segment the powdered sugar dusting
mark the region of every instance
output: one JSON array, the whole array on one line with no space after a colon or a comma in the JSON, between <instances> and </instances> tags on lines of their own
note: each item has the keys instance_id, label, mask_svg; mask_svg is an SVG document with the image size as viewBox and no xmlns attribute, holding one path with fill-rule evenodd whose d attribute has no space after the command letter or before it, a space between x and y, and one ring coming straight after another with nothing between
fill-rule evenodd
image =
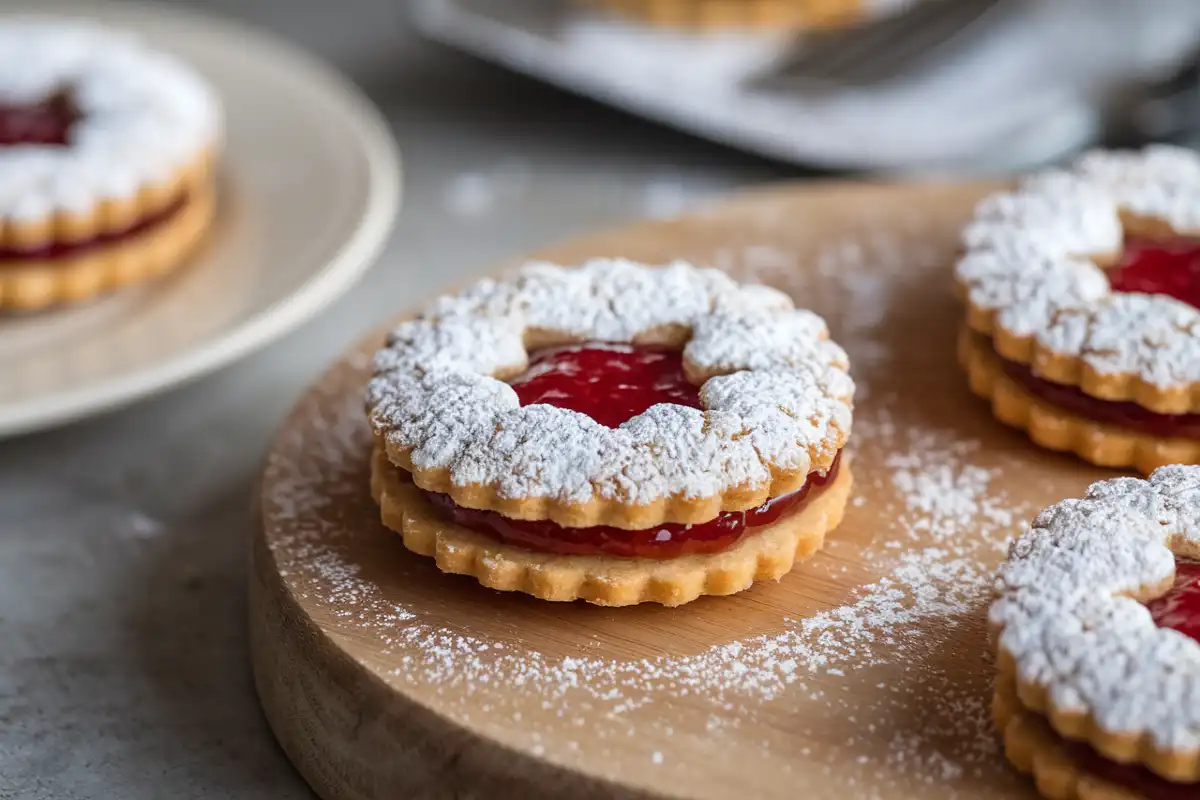
<instances>
[{"instance_id":1,"label":"powdered sugar dusting","mask_svg":"<svg viewBox=\"0 0 1200 800\"><path fill-rule=\"evenodd\" d=\"M831 791L872 786L971 785L972 780L1004 778L987 712L987 664L981 625L995 567L1016 527L1033 509L1014 503L997 484L998 470L981 457L981 445L955 431L892 416L886 390L872 385L873 367L857 375L873 401L856 415L855 473L860 486L870 487L871 507L852 506L847 524L827 544L826 551L787 585L842 583L857 587L839 603L813 605L803 593L792 599L806 608L774 611L771 590L743 608L755 610L755 624L715 634L711 644L680 643L664 631L663 644L633 657L614 657L605 617L576 617L588 632L575 649L549 651L484 635L467 618L452 616L365 576L349 554L357 532L339 529L334 509L347 503L370 504L363 487L370 436L354 398L332 397L318 403L326 411L317 427L295 431L271 466L272 548L302 602L337 606L396 663L386 678L415 692L465 724L499 732L529 750L568 764L581 761L579 740L586 739L596 759L630 738L658 743L644 750L643 762L678 777L697 753L678 759L674 734L684 723L706 733L712 758L730 757L748 729L763 732L753 751L735 751L748 765L809 735L821 742L787 757L823 765ZM891 313L900 288L917 267L946 257L925 245L924 233L915 223L911 235L849 237L817 255L819 278L796 278L785 252L752 242L713 258L741 279L758 278L801 298L821 280L839 287L834 313L835 329L855 364L874 355L871 367L885 365L892 344L879 323ZM978 659L979 682L964 685L947 662L950 657ZM675 612L705 619L733 600L716 598ZM855 513L890 523L860 539ZM948 654L945 643L977 636L977 652ZM472 587L481 610L509 602ZM778 704L794 709L781 738ZM541 613L573 616L575 607ZM831 731L842 739L831 752ZM397 542L396 559L408 559ZM533 708L539 724L527 724Z\"/></svg>"},{"instance_id":2,"label":"powdered sugar dusting","mask_svg":"<svg viewBox=\"0 0 1200 800\"><path fill-rule=\"evenodd\" d=\"M1083 156L1069 171L1053 170L1026 178L1015 192L992 195L980 204L963 237L967 252L956 268L957 278L974 312L972 324L988 335L995 327L1030 343L1030 352L1021 359L1037 365L1067 357L1076 358L1097 374L1125 380L1124 397L1107 394L1108 399L1134 399L1134 381L1161 389L1200 383L1200 341L1194 333L1200 325L1200 310L1167 295L1114 292L1103 270L1089 259L1116 255L1123 248L1122 214L1162 225L1183 236L1200 230L1200 157L1193 150L1157 144L1137 152L1096 151Z\"/></svg>"},{"instance_id":3,"label":"powdered sugar dusting","mask_svg":"<svg viewBox=\"0 0 1200 800\"><path fill-rule=\"evenodd\" d=\"M78 21L33 15L9 17L0 26L0 103L19 106L40 103L68 85L81 117L73 126L66 147L16 146L0 148L0 216L25 221L42 219L59 212L83 213L102 199L132 197L148 183L166 181L200 156L204 148L215 146L221 134L221 110L216 94L203 78L173 56L154 51L132 34Z\"/></svg>"},{"instance_id":4,"label":"powdered sugar dusting","mask_svg":"<svg viewBox=\"0 0 1200 800\"><path fill-rule=\"evenodd\" d=\"M853 390L845 353L829 339L824 321L812 312L794 309L785 294L759 286L742 288L721 272L678 261L655 269L621 259L595 259L573 270L542 263L528 264L506 281L483 280L456 296L437 298L418 319L400 323L376 357L376 373L368 384L367 399L372 426L385 443L390 458L410 461L420 486L454 495L484 487L502 498L545 498L557 504L576 507L603 500L642 506L672 498L709 498L749 487L769 487L780 473L804 476L812 469L827 468L850 433ZM534 330L560 340L636 341L652 332L682 328L691 334L683 353L687 367L709 377L700 388L701 410L662 403L612 429L576 411L544 405L520 406L513 388L494 376L526 367L524 337ZM428 485L430 473L449 476L446 485Z\"/></svg>"},{"instance_id":5,"label":"powdered sugar dusting","mask_svg":"<svg viewBox=\"0 0 1200 800\"><path fill-rule=\"evenodd\" d=\"M361 491L362 474L352 459L358 448L370 447L366 426L354 427L347 442L319 450L340 454L324 468L339 473L279 484L272 498L290 532L274 545L291 582L306 587L306 599L335 608L337 617L352 620L378 638L382 651L400 657L390 679L412 686L432 687L440 699L450 698L453 713L471 717L473 705L501 686L513 686L568 718L577 707L604 719L609 736L659 733L659 722L640 713L649 705L685 696L709 709L707 727L715 737L754 721L760 711L787 694L797 693L823 713L840 714L846 700L830 682L868 673L871 668L910 661L918 665L943 631L978 616L989 595L990 566L1011 530L1012 514L1003 496L991 492L991 473L963 461L970 447L935 434L889 433L887 420L867 422L868 433L898 453L881 477L894 492L895 537L878 543L867 554L871 567L886 575L862 587L846 604L804 617L778 619L771 631L708 647L697 653L619 660L587 654L563 657L508 645L433 621L418 607L397 605L338 552L336 527L323 513L334 480L347 495ZM978 691L954 685L944 670L926 663L872 708L882 719L908 712L914 694L934 693L962 713L934 715L916 730L905 727L892 731L885 762L871 767L911 776L957 776L977 772L990 762L996 747L986 716L986 703ZM875 730L848 735L844 750L874 752ZM343 420L355 418L359 409L350 403L330 430L348 431Z\"/></svg>"},{"instance_id":6,"label":"powdered sugar dusting","mask_svg":"<svg viewBox=\"0 0 1200 800\"><path fill-rule=\"evenodd\" d=\"M1175 572L1175 553L1191 558L1200 552L1200 466L1172 465L1157 469L1147 480L1120 478L1094 483L1083 498L1065 500L1044 510L1014 546L998 582L1002 594L989 611L992 623L1003 629L999 646L1011 656L1022 683L1040 688L1060 711L1092 718L1099 727L1113 734L1149 738L1159 750L1200 761L1200 711L1193 699L1200 676L1200 645L1182 632L1158 627L1139 599L1169 583Z\"/></svg>"}]
</instances>

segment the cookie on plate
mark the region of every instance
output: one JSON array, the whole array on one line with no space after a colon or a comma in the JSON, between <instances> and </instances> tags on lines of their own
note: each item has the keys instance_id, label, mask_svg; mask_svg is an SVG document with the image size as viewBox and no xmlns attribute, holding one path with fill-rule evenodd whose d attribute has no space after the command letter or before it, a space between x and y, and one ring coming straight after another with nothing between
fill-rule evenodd
<instances>
[{"instance_id":1,"label":"cookie on plate","mask_svg":"<svg viewBox=\"0 0 1200 800\"><path fill-rule=\"evenodd\" d=\"M376 440L371 482L385 525L401 533L408 549L434 558L442 571L473 575L484 585L556 601L583 600L612 607L650 601L674 606L707 594L731 594L759 581L777 579L821 547L825 534L840 521L853 478L841 454L850 432L853 390L845 352L829 339L824 320L769 287L737 285L722 272L679 263L653 268L619 260L598 260L575 269L531 263L506 281L483 280L456 296L438 298L417 318L397 326L375 358L375 372L367 390L367 409Z\"/></svg>"},{"instance_id":2,"label":"cookie on plate","mask_svg":"<svg viewBox=\"0 0 1200 800\"><path fill-rule=\"evenodd\" d=\"M1145 473L1165 464L1200 463L1200 237L1200 154L1179 147L1155 146L1136 152L1097 151L1087 154L1068 170L1054 170L1027 177L1013 190L984 199L964 234L965 253L956 266L957 286L967 305L966 328L960 337L960 353L975 392L989 399L998 419L1025 430L1036 443L1053 450L1073 452L1097 466L1133 467Z\"/></svg>"},{"instance_id":3,"label":"cookie on plate","mask_svg":"<svg viewBox=\"0 0 1200 800\"><path fill-rule=\"evenodd\" d=\"M993 708L1009 757L1017 768L1034 776L1041 793L1053 800L1169 800L1200 797L1200 544L1200 466L1176 465L1158 468L1148 479L1120 478L1093 484L1083 498L1067 500L1045 509L1013 547L997 581L999 597L990 608L989 620L997 651L998 680Z\"/></svg>"},{"instance_id":4,"label":"cookie on plate","mask_svg":"<svg viewBox=\"0 0 1200 800\"><path fill-rule=\"evenodd\" d=\"M106 291L168 272L183 261L209 228L214 212L213 164L222 135L219 102L204 80L176 58L153 50L131 35L85 23L37 17L0 18L0 309L33 309L87 299Z\"/></svg>"}]
</instances>

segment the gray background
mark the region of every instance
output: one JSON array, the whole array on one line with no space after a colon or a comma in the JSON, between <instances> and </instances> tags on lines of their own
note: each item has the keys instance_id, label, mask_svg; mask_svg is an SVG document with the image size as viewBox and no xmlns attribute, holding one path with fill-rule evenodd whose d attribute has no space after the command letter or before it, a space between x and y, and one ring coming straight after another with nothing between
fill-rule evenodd
<instances>
[{"instance_id":1,"label":"gray background","mask_svg":"<svg viewBox=\"0 0 1200 800\"><path fill-rule=\"evenodd\" d=\"M646 215L668 214L697 199L795 172L667 131L512 76L417 40L404 23L403 0L207 0L190 4L274 30L325 57L356 80L390 118L406 161L405 209L383 257L362 283L316 321L237 366L126 410L59 430L0 443L0 798L78 798L308 798L312 795L278 750L257 708L248 671L244 616L246 561L253 487L267 440L299 392L339 351L373 326L438 286L486 265L570 234Z\"/></svg>"}]
</instances>

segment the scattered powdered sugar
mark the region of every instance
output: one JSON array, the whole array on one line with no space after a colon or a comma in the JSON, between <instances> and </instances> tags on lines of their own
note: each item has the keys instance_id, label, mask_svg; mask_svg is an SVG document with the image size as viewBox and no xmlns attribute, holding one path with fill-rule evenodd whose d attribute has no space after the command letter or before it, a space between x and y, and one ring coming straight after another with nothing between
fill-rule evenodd
<instances>
[{"instance_id":1,"label":"scattered powdered sugar","mask_svg":"<svg viewBox=\"0 0 1200 800\"><path fill-rule=\"evenodd\" d=\"M947 439L943 436L917 430L910 432L906 444L886 457L886 465L892 472L892 483L905 499L904 518L913 531L927 531L937 543L949 543L964 537L964 531L982 523L989 529L1007 529L1015 523L1014 516L1005 498L988 492L994 471L966 462L971 454L978 452L980 445L976 440ZM903 546L904 542L892 542L884 546Z\"/></svg>"},{"instance_id":2,"label":"scattered powdered sugar","mask_svg":"<svg viewBox=\"0 0 1200 800\"><path fill-rule=\"evenodd\" d=\"M699 205L718 194L726 187L699 179L694 175L681 173L675 174L661 172L651 174L642 181L632 187L640 202L640 210L643 216L655 219L662 219L675 217Z\"/></svg>"},{"instance_id":3,"label":"scattered powdered sugar","mask_svg":"<svg viewBox=\"0 0 1200 800\"><path fill-rule=\"evenodd\" d=\"M831 234L816 253L804 254L775 245L747 242L733 248L719 249L714 255L712 264L731 273L738 281L765 284L785 291L802 306L823 287L838 286L837 293L821 292L820 312L829 319L838 321L836 336L840 344L851 354L855 376L870 375L873 368L889 361L891 342L879 330L896 298L898 285L919 266L932 265L945 259L945 253L930 241L923 218L893 219L877 225L865 214L862 227L842 235ZM862 404L870 397L871 383L857 380L856 402ZM787 225L789 220L777 219L772 224Z\"/></svg>"},{"instance_id":4,"label":"scattered powdered sugar","mask_svg":"<svg viewBox=\"0 0 1200 800\"><path fill-rule=\"evenodd\" d=\"M399 684L428 689L456 718L483 726L498 725L499 687L510 687L555 715L567 729L586 724L593 747L611 737L651 736L664 745L646 756L653 764L672 770L670 714L663 710L686 697L710 737L731 736L755 725L760 713L785 697L812 710L813 737L822 739L821 719L846 730L840 753L860 766L858 779L911 784L964 780L997 766L997 744L988 715L984 640L979 640L979 682L964 685L943 661L942 646L965 625L978 625L990 596L993 571L1016 526L1033 511L1017 505L996 486L997 469L981 466L980 445L955 432L892 418L886 396L875 397L855 417L855 473L860 486L870 486L871 508L857 501L849 511L892 522L863 544L832 537L813 571L814 581L846 572L849 585L862 584L840 605L773 621L769 628L692 652L619 659L588 652L564 657L441 623L431 609L396 604L344 554L344 543L357 534L337 525L337 504L364 502L365 463L372 439L356 398L326 398L327 413L316 427L294 430L270 465L272 544L287 579L302 600L326 606L361 625L398 664L389 678ZM917 265L945 255L927 250L918 236L840 242L817 260L818 274L841 289L831 318L855 365L865 358L883 358L890 346L878 323L887 316L899 282ZM785 252L749 244L714 258L740 279L757 277L800 298L808 289L807 278L796 278ZM578 756L575 737L549 736L523 725L520 709L506 717L534 752L549 752L566 761ZM853 689L865 681L876 688L869 701L856 700ZM859 374L861 389L871 392L868 370ZM816 751L798 756L834 760Z\"/></svg>"},{"instance_id":5,"label":"scattered powdered sugar","mask_svg":"<svg viewBox=\"0 0 1200 800\"><path fill-rule=\"evenodd\" d=\"M133 509L126 514L118 527L118 533L122 538L130 540L144 540L156 538L162 534L166 528L162 521L142 511Z\"/></svg>"},{"instance_id":6,"label":"scattered powdered sugar","mask_svg":"<svg viewBox=\"0 0 1200 800\"><path fill-rule=\"evenodd\" d=\"M867 419L862 425L883 447L896 449L881 477L895 493L896 536L869 548L865 558L885 576L860 588L849 603L804 617L781 620L776 630L713 646L698 653L623 660L587 655L557 657L430 622L421 609L387 603L376 585L362 576L361 565L345 560L336 544L342 532L321 513L328 505L330 473L318 479L324 488L315 493L312 481L277 482L274 498L290 534L275 541L289 578L338 617L355 621L378 638L382 650L399 658L391 678L401 683L455 689L462 698L454 713L479 716L472 697L487 696L499 685L514 687L562 715L578 704L632 735L659 725L636 714L646 705L674 697L700 697L712 710L707 727L714 736L753 721L757 709L794 690L833 714L846 706L846 699L831 691L829 681L857 676L874 667L920 661L944 632L980 615L990 595L991 564L1011 533L1013 513L991 489L991 473L964 461L971 447L939 434L888 432L890 422ZM919 729L899 728L888 743L886 760L872 767L918 778L959 775L993 759L997 748L979 687L959 687L942 669L925 664L874 709L879 715L899 714L919 695L930 694L955 712L933 714ZM363 479L361 471L345 461L370 444L365 425L357 425L328 468L341 473L345 493L352 494ZM873 731L848 737L845 749L878 752ZM342 411L342 420L359 416L356 404Z\"/></svg>"},{"instance_id":7,"label":"scattered powdered sugar","mask_svg":"<svg viewBox=\"0 0 1200 800\"><path fill-rule=\"evenodd\" d=\"M456 218L470 219L486 217L522 199L529 191L533 184L529 164L517 159L504 159L489 167L459 173L453 176L443 188L443 208Z\"/></svg>"}]
</instances>

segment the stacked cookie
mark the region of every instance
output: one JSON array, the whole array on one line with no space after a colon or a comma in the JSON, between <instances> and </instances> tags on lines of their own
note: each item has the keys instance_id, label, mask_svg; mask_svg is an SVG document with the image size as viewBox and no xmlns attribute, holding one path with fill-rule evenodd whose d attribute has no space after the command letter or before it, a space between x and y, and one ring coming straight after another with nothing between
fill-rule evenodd
<instances>
[{"instance_id":1,"label":"stacked cookie","mask_svg":"<svg viewBox=\"0 0 1200 800\"><path fill-rule=\"evenodd\" d=\"M433 558L442 571L472 575L489 588L528 592L542 599L619 606L649 601L678 606L704 594L729 594L780 576L821 547L825 533L839 523L850 489L851 475L840 455L850 433L853 388L845 353L830 340L822 318L794 307L787 296L762 286L739 286L722 273L681 263L656 268L605 259L572 270L534 263L506 281L482 281L456 296L439 298L416 319L397 326L376 358L366 404L376 440L371 482L385 524L400 533L407 548Z\"/></svg>"},{"instance_id":2,"label":"stacked cookie","mask_svg":"<svg viewBox=\"0 0 1200 800\"><path fill-rule=\"evenodd\" d=\"M220 141L220 107L209 85L175 58L153 51L128 35L85 24L20 17L0 24L0 309L34 309L83 299L169 271L193 251L212 221L214 205L213 164Z\"/></svg>"},{"instance_id":3,"label":"stacked cookie","mask_svg":"<svg viewBox=\"0 0 1200 800\"><path fill-rule=\"evenodd\" d=\"M1053 800L1183 799L1200 796L1200 563L1200 466L1169 466L1157 470L1146 480L1119 478L1094 484L1082 499L1067 500L1045 509L1015 544L998 580L999 599L992 605L989 619L997 650L998 678L993 710L1010 759L1019 770L1033 774L1042 793Z\"/></svg>"},{"instance_id":4,"label":"stacked cookie","mask_svg":"<svg viewBox=\"0 0 1200 800\"><path fill-rule=\"evenodd\" d=\"M1146 473L1164 464L1200 462L1200 244L1193 237L1200 234L1200 156L1191 151L1158 145L1139 152L1093 152L1068 169L1045 172L1022 180L1015 190L990 197L979 206L964 236L965 254L956 267L958 288L967 306L966 325L960 337L960 354L975 392L989 399L995 415L1004 423L1026 430L1035 442L1053 450L1070 451L1099 466L1134 467Z\"/></svg>"}]
</instances>

